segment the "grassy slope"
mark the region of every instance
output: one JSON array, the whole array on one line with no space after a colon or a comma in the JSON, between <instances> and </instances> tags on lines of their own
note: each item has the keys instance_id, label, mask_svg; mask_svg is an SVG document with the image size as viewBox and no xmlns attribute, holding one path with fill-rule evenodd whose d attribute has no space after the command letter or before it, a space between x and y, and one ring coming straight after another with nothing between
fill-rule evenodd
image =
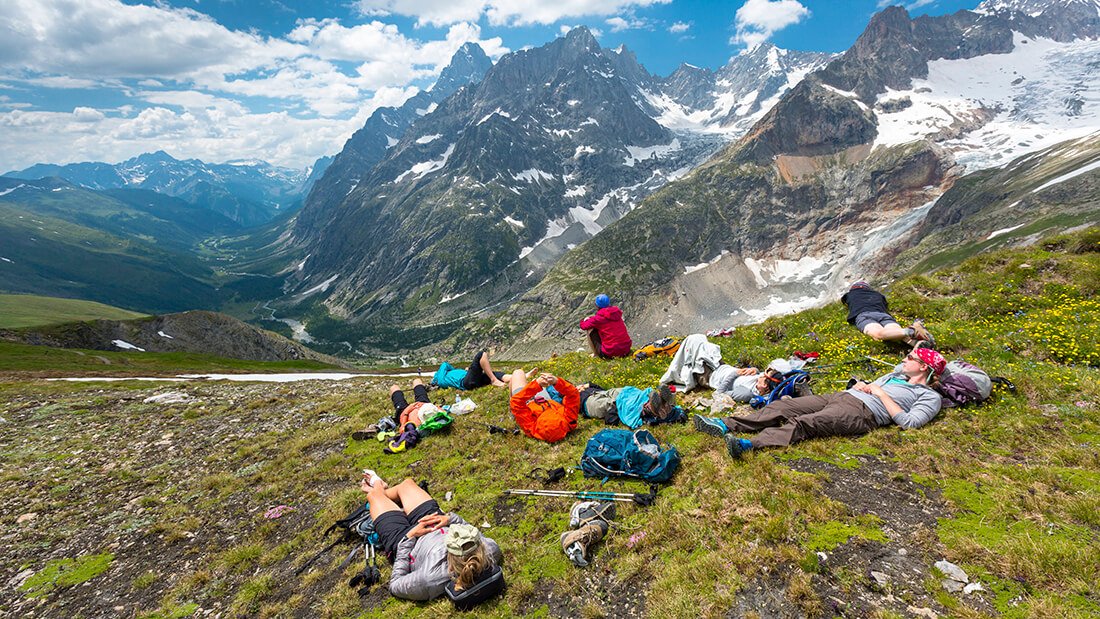
<instances>
[{"instance_id":1,"label":"grassy slope","mask_svg":"<svg viewBox=\"0 0 1100 619\"><path fill-rule=\"evenodd\" d=\"M96 319L121 320L140 318L146 315L120 308L89 301L32 295L18 295L0 294L0 328L16 328L38 326Z\"/></svg>"},{"instance_id":2,"label":"grassy slope","mask_svg":"<svg viewBox=\"0 0 1100 619\"><path fill-rule=\"evenodd\" d=\"M597 565L584 571L570 567L556 541L567 520L567 500L501 501L502 489L535 485L523 476L532 468L574 465L597 424L588 420L562 443L550 446L519 436L488 435L482 422L510 424L504 392L486 389L472 395L482 408L408 453L383 457L379 444L347 442L346 434L389 409L384 386L246 387L219 394L212 385L191 386L203 407L125 404L119 392L86 392L72 385L0 384L13 428L0 445L11 454L0 487L7 514L39 512L40 519L0 547L19 561L4 570L48 568L45 559L116 553L108 575L94 582L137 616L184 616L219 603L233 616L410 617L451 615L449 603L408 604L376 591L361 602L336 571L342 552L333 552L300 579L290 574L320 543L320 530L360 499L353 485L358 468L369 465L394 482L407 475L430 480L433 494L455 493L444 505L476 523L486 521L505 551L509 590L504 600L483 607L471 616L546 615L556 611L593 617L623 614L606 599L608 591L637 590L645 593L645 614L654 617L724 616L758 583L777 582L788 605L811 617L831 608L814 586L829 581L847 601L870 591L866 565L818 563L817 550L838 558L851 549L902 543L926 565L944 556L984 583L983 606L943 592L935 578L927 577L923 592L894 590L904 601L954 616L1087 617L1100 613L1100 413L1100 299L1100 231L1090 233L1024 250L990 253L948 270L899 282L888 292L899 319L924 318L950 356L963 356L1020 387L978 408L952 410L921 431L882 429L862 438L821 440L732 462L718 441L683 426L658 426L654 434L680 448L685 464L653 508L620 510L619 526L596 551ZM747 327L720 341L726 361L759 363L794 350L817 350L823 364L871 355L896 359L901 351L870 341L844 323L842 307L834 305ZM899 531L824 495L829 476L792 471L791 461L819 460L859 471L872 457L890 464L892 481L915 480L929 497L947 503L932 530ZM663 360L602 362L573 353L549 360L542 367L578 382L654 386L665 365ZM44 608L97 608L85 586L46 596ZM869 377L881 369L843 366L817 377L817 391L831 391L852 372ZM290 503L298 510L278 522L258 517L265 506ZM597 483L572 476L560 487L593 488ZM606 489L639 491L640 485L612 481ZM110 501L122 490L134 497L125 507ZM80 531L81 545L66 545L72 525ZM37 431L60 440L24 442ZM180 466L175 460L190 454L196 466ZM572 594L583 599L562 611ZM139 442L125 433L145 431Z\"/></svg>"},{"instance_id":3,"label":"grassy slope","mask_svg":"<svg viewBox=\"0 0 1100 619\"><path fill-rule=\"evenodd\" d=\"M0 372L31 372L37 375L62 376L158 376L179 373L240 372L271 372L328 369L339 369L327 364L309 360L279 361L257 361L236 359L193 353L163 353L132 351L123 352L69 349L27 345L9 342L0 342Z\"/></svg>"}]
</instances>

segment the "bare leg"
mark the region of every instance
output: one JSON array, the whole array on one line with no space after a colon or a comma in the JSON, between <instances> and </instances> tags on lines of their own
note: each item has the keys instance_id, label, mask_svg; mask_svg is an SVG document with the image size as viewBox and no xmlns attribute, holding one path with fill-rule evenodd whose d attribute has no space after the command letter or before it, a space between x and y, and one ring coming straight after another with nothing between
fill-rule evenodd
<instances>
[{"instance_id":1,"label":"bare leg","mask_svg":"<svg viewBox=\"0 0 1100 619\"><path fill-rule=\"evenodd\" d=\"M396 511L401 512L402 508L390 498L388 490L380 484L372 488L367 493L367 497L370 507L371 518L376 519L383 513L391 511Z\"/></svg>"},{"instance_id":2,"label":"bare leg","mask_svg":"<svg viewBox=\"0 0 1100 619\"><path fill-rule=\"evenodd\" d=\"M402 483L388 490L394 490L398 496L399 502L406 515L410 513L416 508L427 501L433 498L410 478L406 478Z\"/></svg>"},{"instance_id":3,"label":"bare leg","mask_svg":"<svg viewBox=\"0 0 1100 619\"><path fill-rule=\"evenodd\" d=\"M912 335L896 323L887 323L885 326L877 323L870 323L864 329L864 333L870 337L878 341L897 341L909 339Z\"/></svg>"},{"instance_id":4,"label":"bare leg","mask_svg":"<svg viewBox=\"0 0 1100 619\"><path fill-rule=\"evenodd\" d=\"M600 357L604 356L601 350L601 340L598 333L595 329L586 330L586 339L590 350L595 356Z\"/></svg>"},{"instance_id":5,"label":"bare leg","mask_svg":"<svg viewBox=\"0 0 1100 619\"><path fill-rule=\"evenodd\" d=\"M484 351L479 360L479 364L486 376L490 378L492 386L499 387L507 386L507 383L496 377L490 362L489 351Z\"/></svg>"},{"instance_id":6,"label":"bare leg","mask_svg":"<svg viewBox=\"0 0 1100 619\"><path fill-rule=\"evenodd\" d=\"M514 393L520 390L529 382L526 373L521 369L517 369L508 377L506 377L507 383L511 391Z\"/></svg>"}]
</instances>

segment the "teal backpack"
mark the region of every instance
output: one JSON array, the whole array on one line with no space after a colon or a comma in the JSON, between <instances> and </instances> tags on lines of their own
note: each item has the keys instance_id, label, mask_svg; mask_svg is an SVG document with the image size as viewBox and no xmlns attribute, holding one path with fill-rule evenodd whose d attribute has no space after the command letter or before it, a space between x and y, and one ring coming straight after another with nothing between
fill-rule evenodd
<instances>
[{"instance_id":1,"label":"teal backpack","mask_svg":"<svg viewBox=\"0 0 1100 619\"><path fill-rule=\"evenodd\" d=\"M580 466L586 477L603 478L624 476L635 478L654 483L668 482L680 464L680 453L670 444L666 450L661 450L659 441L647 430L602 429L590 438L580 461Z\"/></svg>"}]
</instances>

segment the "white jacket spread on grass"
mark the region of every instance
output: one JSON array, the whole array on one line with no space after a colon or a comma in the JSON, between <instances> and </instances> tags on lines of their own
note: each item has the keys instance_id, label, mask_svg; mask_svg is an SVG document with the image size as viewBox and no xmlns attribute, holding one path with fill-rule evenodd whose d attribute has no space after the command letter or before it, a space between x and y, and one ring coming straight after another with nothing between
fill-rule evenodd
<instances>
[{"instance_id":1,"label":"white jacket spread on grass","mask_svg":"<svg viewBox=\"0 0 1100 619\"><path fill-rule=\"evenodd\" d=\"M389 588L392 595L399 598L417 601L425 601L434 599L444 594L446 586L452 579L448 571L445 542L446 528L442 528L417 538L401 540L397 548ZM483 537L489 555L496 564L501 565L502 553L495 541L487 537ZM451 524L469 524L454 512L448 514Z\"/></svg>"}]
</instances>

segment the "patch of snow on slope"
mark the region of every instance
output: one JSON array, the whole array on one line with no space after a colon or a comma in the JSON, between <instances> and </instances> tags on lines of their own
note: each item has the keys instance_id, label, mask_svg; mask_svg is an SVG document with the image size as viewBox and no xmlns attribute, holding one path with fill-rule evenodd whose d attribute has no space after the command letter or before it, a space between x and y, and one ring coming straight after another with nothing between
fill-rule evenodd
<instances>
[{"instance_id":1,"label":"patch of snow on slope","mask_svg":"<svg viewBox=\"0 0 1100 619\"><path fill-rule=\"evenodd\" d=\"M1071 179L1082 174L1086 173L1095 169L1100 168L1100 160L1099 160L1083 166L1078 169L1055 178L1034 189L1031 193L1035 193L1057 184Z\"/></svg>"},{"instance_id":2,"label":"patch of snow on slope","mask_svg":"<svg viewBox=\"0 0 1100 619\"><path fill-rule=\"evenodd\" d=\"M568 229L570 222L559 220L552 220L549 224L546 234L538 241L531 246L522 248L518 257L521 259L529 254L540 244L545 241L561 235Z\"/></svg>"},{"instance_id":3,"label":"patch of snow on slope","mask_svg":"<svg viewBox=\"0 0 1100 619\"><path fill-rule=\"evenodd\" d=\"M169 339L174 339L174 337L167 334L163 331L157 331L158 335L164 338Z\"/></svg>"},{"instance_id":4,"label":"patch of snow on slope","mask_svg":"<svg viewBox=\"0 0 1100 619\"><path fill-rule=\"evenodd\" d=\"M1027 224L1018 224L1020 225L1013 226L1006 228L1000 229L992 232L987 236L986 240L990 240L999 236L1006 234L1022 227Z\"/></svg>"},{"instance_id":5,"label":"patch of snow on slope","mask_svg":"<svg viewBox=\"0 0 1100 619\"><path fill-rule=\"evenodd\" d=\"M576 187L572 187L567 189L564 194L564 197L581 197L587 194L587 186L578 186Z\"/></svg>"},{"instance_id":6,"label":"patch of snow on slope","mask_svg":"<svg viewBox=\"0 0 1100 619\"><path fill-rule=\"evenodd\" d=\"M442 169L446 164L449 157L453 152L455 148L455 144L451 143L442 155L441 159L417 163L397 177L393 182L397 183L402 181L408 174L415 174L414 180L422 177L429 173Z\"/></svg>"},{"instance_id":7,"label":"patch of snow on slope","mask_svg":"<svg viewBox=\"0 0 1100 619\"><path fill-rule=\"evenodd\" d=\"M432 134L430 135L426 135L419 138L415 142L418 144L426 144L431 142L441 137L441 134Z\"/></svg>"},{"instance_id":8,"label":"patch of snow on slope","mask_svg":"<svg viewBox=\"0 0 1100 619\"><path fill-rule=\"evenodd\" d=\"M0 190L0 196L6 195L11 193L18 189L25 187L27 185L21 184L14 187L4 190Z\"/></svg>"},{"instance_id":9,"label":"patch of snow on slope","mask_svg":"<svg viewBox=\"0 0 1100 619\"><path fill-rule=\"evenodd\" d=\"M516 220L509 216L505 216L503 220L515 227L523 228L526 226L520 221Z\"/></svg>"},{"instance_id":10,"label":"patch of snow on slope","mask_svg":"<svg viewBox=\"0 0 1100 619\"><path fill-rule=\"evenodd\" d=\"M544 171L534 168L530 168L512 176L514 179L528 182L529 183L537 183L543 180L551 181L556 179L555 176Z\"/></svg>"},{"instance_id":11,"label":"patch of snow on slope","mask_svg":"<svg viewBox=\"0 0 1100 619\"><path fill-rule=\"evenodd\" d=\"M748 258L743 261L753 274L759 288L764 288L771 284L781 284L805 281L811 281L815 283L822 283L828 274L828 269L822 269L827 266L824 260L811 256L804 256L797 261L785 260L764 261Z\"/></svg>"},{"instance_id":12,"label":"patch of snow on slope","mask_svg":"<svg viewBox=\"0 0 1100 619\"><path fill-rule=\"evenodd\" d=\"M301 271L303 270L306 263L311 256L311 254L309 254L297 265L296 270Z\"/></svg>"},{"instance_id":13,"label":"patch of snow on slope","mask_svg":"<svg viewBox=\"0 0 1100 619\"><path fill-rule=\"evenodd\" d=\"M505 118L512 119L511 115L504 111L500 108L497 109L481 118L475 125L479 125L485 122L495 115L499 115Z\"/></svg>"},{"instance_id":14,"label":"patch of snow on slope","mask_svg":"<svg viewBox=\"0 0 1100 619\"><path fill-rule=\"evenodd\" d=\"M145 349L139 347L129 343L123 340L117 339L111 342L117 347L121 349L128 350L134 350L142 352L145 352Z\"/></svg>"},{"instance_id":15,"label":"patch of snow on slope","mask_svg":"<svg viewBox=\"0 0 1100 619\"><path fill-rule=\"evenodd\" d=\"M399 143L399 140L393 138L387 135L386 136L387 144L386 148L388 149L391 148Z\"/></svg>"},{"instance_id":16,"label":"patch of snow on slope","mask_svg":"<svg viewBox=\"0 0 1100 619\"><path fill-rule=\"evenodd\" d=\"M300 294L299 297L303 298L318 292L325 292L329 287L339 276L337 273L320 284Z\"/></svg>"},{"instance_id":17,"label":"patch of snow on slope","mask_svg":"<svg viewBox=\"0 0 1100 619\"><path fill-rule=\"evenodd\" d=\"M433 102L425 109L418 108L414 111L420 116L423 116L429 114L435 110L438 106L437 102Z\"/></svg>"},{"instance_id":18,"label":"patch of snow on slope","mask_svg":"<svg viewBox=\"0 0 1100 619\"><path fill-rule=\"evenodd\" d=\"M868 106L861 101L856 93L842 90L838 88L822 83L821 85L826 89L836 94L838 94L846 98L853 100L860 108L860 109L865 111L869 110Z\"/></svg>"},{"instance_id":19,"label":"patch of snow on slope","mask_svg":"<svg viewBox=\"0 0 1100 619\"><path fill-rule=\"evenodd\" d=\"M980 124L983 114L992 113L993 119L978 129L943 142L969 170L991 167L1033 151L1094 132L1100 124L1100 80L1096 79L1096 67L1100 62L1100 40L1079 40L1063 43L1041 38L1032 39L1014 32L1014 50L1006 54L991 54L968 59L932 61L928 63L928 78L914 80L909 91L889 91L878 98L879 103L908 97L913 105L893 113L878 112L878 134L875 144L884 146L904 143L946 131L953 132L961 122Z\"/></svg>"},{"instance_id":20,"label":"patch of snow on slope","mask_svg":"<svg viewBox=\"0 0 1100 619\"><path fill-rule=\"evenodd\" d=\"M697 265L689 266L685 267L684 274L688 274L703 269L716 263L729 253L727 250L722 250L719 255L709 261L701 263Z\"/></svg>"},{"instance_id":21,"label":"patch of snow on slope","mask_svg":"<svg viewBox=\"0 0 1100 619\"><path fill-rule=\"evenodd\" d=\"M633 167L637 162L646 160L654 156L659 158L681 149L681 144L678 138L674 138L672 142L666 145L660 145L649 147L626 146L629 154L624 160L623 164L629 167Z\"/></svg>"},{"instance_id":22,"label":"patch of snow on slope","mask_svg":"<svg viewBox=\"0 0 1100 619\"><path fill-rule=\"evenodd\" d=\"M13 263L13 261L5 257L0 257L0 261L1 260L8 263Z\"/></svg>"}]
</instances>

